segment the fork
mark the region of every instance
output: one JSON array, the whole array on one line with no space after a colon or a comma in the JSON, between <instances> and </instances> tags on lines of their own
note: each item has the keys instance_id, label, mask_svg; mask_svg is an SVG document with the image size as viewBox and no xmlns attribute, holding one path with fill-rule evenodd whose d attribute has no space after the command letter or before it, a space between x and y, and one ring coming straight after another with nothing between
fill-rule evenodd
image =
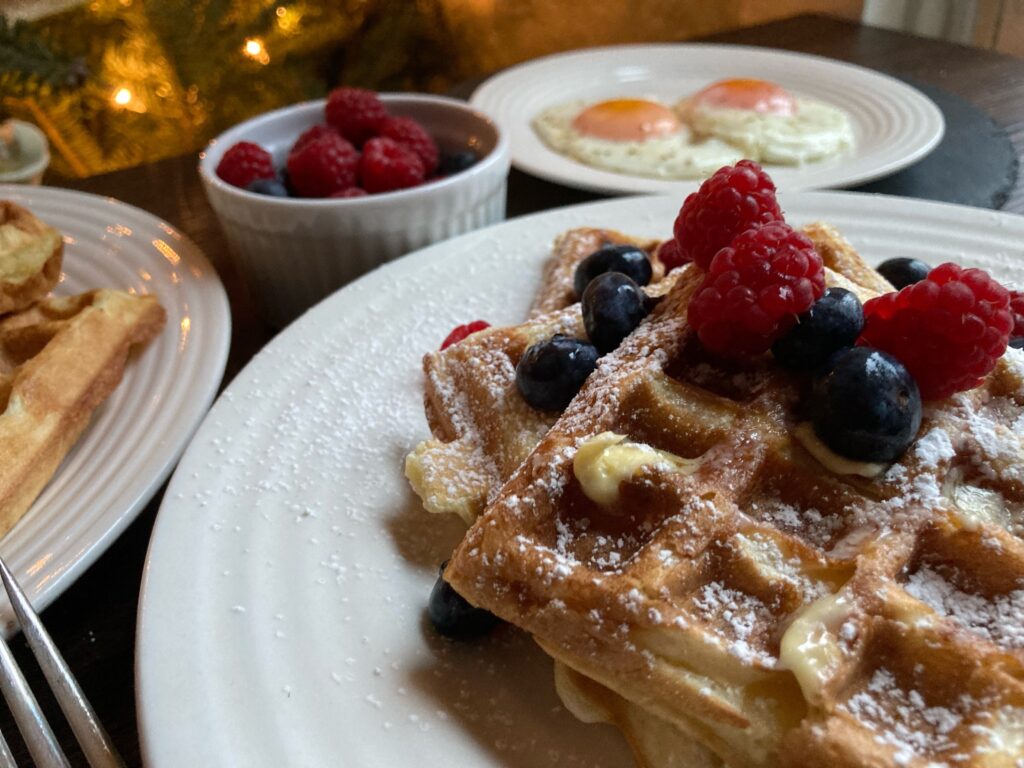
<instances>
[{"instance_id":1,"label":"fork","mask_svg":"<svg viewBox=\"0 0 1024 768\"><path fill-rule=\"evenodd\" d=\"M123 762L77 682L4 561L0 557L0 577L26 639L91 768L124 768ZM0 690L9 707L34 763L39 768L71 768L69 763L18 666L7 643L0 636ZM5 739L0 733L0 768L18 768Z\"/></svg>"}]
</instances>

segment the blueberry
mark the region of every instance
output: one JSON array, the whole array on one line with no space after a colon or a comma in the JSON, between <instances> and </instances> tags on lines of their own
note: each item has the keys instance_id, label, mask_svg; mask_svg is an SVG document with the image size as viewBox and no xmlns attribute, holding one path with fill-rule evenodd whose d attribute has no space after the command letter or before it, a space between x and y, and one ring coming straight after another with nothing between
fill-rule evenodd
<instances>
[{"instance_id":1,"label":"blueberry","mask_svg":"<svg viewBox=\"0 0 1024 768\"><path fill-rule=\"evenodd\" d=\"M474 607L460 595L453 588L442 576L448 562L444 562L439 569L439 575L430 595L428 606L428 615L435 629L443 636L455 639L468 639L488 634L499 622L499 618L486 610Z\"/></svg>"},{"instance_id":2,"label":"blueberry","mask_svg":"<svg viewBox=\"0 0 1024 768\"><path fill-rule=\"evenodd\" d=\"M589 284L598 275L610 272L616 272L628 275L637 285L644 286L649 285L652 275L651 264L647 253L638 247L630 245L606 245L588 256L578 264L574 277L574 287L577 297L581 297Z\"/></svg>"},{"instance_id":3,"label":"blueberry","mask_svg":"<svg viewBox=\"0 0 1024 768\"><path fill-rule=\"evenodd\" d=\"M649 312L649 300L641 288L628 276L615 272L605 272L590 282L583 294L581 307L584 325L591 341L600 353L605 354L615 349Z\"/></svg>"},{"instance_id":4,"label":"blueberry","mask_svg":"<svg viewBox=\"0 0 1024 768\"><path fill-rule=\"evenodd\" d=\"M894 357L884 352L867 347L855 347L838 352L829 362L827 369L815 379L811 399L811 414L815 433L833 452L854 460L882 462L892 461L900 457L916 436L922 420L922 404L917 384L904 366Z\"/></svg>"},{"instance_id":5,"label":"blueberry","mask_svg":"<svg viewBox=\"0 0 1024 768\"><path fill-rule=\"evenodd\" d=\"M855 294L843 288L828 288L819 300L805 313L799 316L797 324L772 346L773 356L785 367L796 370L813 370L825 363L834 352L853 345L863 328L864 318L862 305Z\"/></svg>"},{"instance_id":6,"label":"blueberry","mask_svg":"<svg viewBox=\"0 0 1024 768\"><path fill-rule=\"evenodd\" d=\"M279 178L290 196L294 197L298 197L300 196L294 188L291 182L290 176L286 168L282 168L279 173Z\"/></svg>"},{"instance_id":7,"label":"blueberry","mask_svg":"<svg viewBox=\"0 0 1024 768\"><path fill-rule=\"evenodd\" d=\"M918 282L926 278L931 269L929 265L919 260L910 258L894 258L885 261L878 265L877 271L898 290Z\"/></svg>"},{"instance_id":8,"label":"blueberry","mask_svg":"<svg viewBox=\"0 0 1024 768\"><path fill-rule=\"evenodd\" d=\"M475 165L478 159L477 156L473 151L469 150L451 153L441 153L437 174L447 176L455 174L465 170Z\"/></svg>"},{"instance_id":9,"label":"blueberry","mask_svg":"<svg viewBox=\"0 0 1024 768\"><path fill-rule=\"evenodd\" d=\"M597 350L592 344L557 333L550 339L536 344L527 349L516 368L516 381L518 389L526 401L535 408L549 410L560 410L567 406L595 367L599 356Z\"/></svg>"},{"instance_id":10,"label":"blueberry","mask_svg":"<svg viewBox=\"0 0 1024 768\"><path fill-rule=\"evenodd\" d=\"M1024 337L1016 337L1009 340L1008 346L1017 349L1024 349Z\"/></svg>"},{"instance_id":11,"label":"blueberry","mask_svg":"<svg viewBox=\"0 0 1024 768\"><path fill-rule=\"evenodd\" d=\"M256 179L244 188L248 191L263 195L275 197L290 197L289 191L283 182L277 179Z\"/></svg>"}]
</instances>

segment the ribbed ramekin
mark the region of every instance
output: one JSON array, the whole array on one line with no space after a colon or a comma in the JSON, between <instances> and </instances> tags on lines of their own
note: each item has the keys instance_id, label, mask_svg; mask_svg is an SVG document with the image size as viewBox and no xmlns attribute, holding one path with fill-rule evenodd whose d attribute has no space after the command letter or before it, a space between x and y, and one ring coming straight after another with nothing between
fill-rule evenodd
<instances>
[{"instance_id":1,"label":"ribbed ramekin","mask_svg":"<svg viewBox=\"0 0 1024 768\"><path fill-rule=\"evenodd\" d=\"M503 220L509 162L508 140L492 120L461 101L437 96L403 94L380 95L391 114L415 118L434 136L442 150L452 152L471 148L481 159L467 170L438 181L395 192L344 199L278 198L251 193L223 182L214 171L224 152L238 141L257 142L273 155L276 167L282 167L291 144L307 128L324 121L324 100L307 102L267 113L235 126L214 139L200 155L199 171L209 200L229 242L235 262L270 324L283 326L336 289L377 266L432 243Z\"/></svg>"}]
</instances>

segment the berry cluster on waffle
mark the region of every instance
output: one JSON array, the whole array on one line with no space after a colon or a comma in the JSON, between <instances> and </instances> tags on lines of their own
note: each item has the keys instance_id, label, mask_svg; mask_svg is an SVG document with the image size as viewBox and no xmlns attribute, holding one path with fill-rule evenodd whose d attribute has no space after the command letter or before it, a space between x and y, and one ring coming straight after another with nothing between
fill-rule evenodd
<instances>
[{"instance_id":1,"label":"berry cluster on waffle","mask_svg":"<svg viewBox=\"0 0 1024 768\"><path fill-rule=\"evenodd\" d=\"M494 405L469 396L451 372L457 359L497 362L489 391L526 401L533 385L521 362L557 328L580 338L605 336L600 306L569 307L519 327L478 332L428 360L428 412L457 414L434 447L477 439L481 424L501 424L494 440L473 445L479 468L513 435L518 448L478 478L476 501L458 512L475 521L445 571L446 582L471 603L525 629L559 662L558 689L573 712L622 726L644 765L753 765L1020 765L1024 747L1024 355L1006 347L1017 330L1016 298L981 272L947 265L914 276L899 294L827 226L808 227L813 242L785 226L770 183L754 165L720 171L683 205L671 244L673 259L692 261L671 271L659 298L594 363L563 411L535 409L529 429L511 428ZM918 264L886 265L889 278L907 284ZM450 357L446 378L430 384L431 359Z\"/></svg>"},{"instance_id":2,"label":"berry cluster on waffle","mask_svg":"<svg viewBox=\"0 0 1024 768\"><path fill-rule=\"evenodd\" d=\"M0 536L6 533L24 515L88 424L93 412L119 384L132 346L148 343L163 327L166 313L155 297L112 290L96 290L69 297L47 297L61 275L63 243L61 234L18 205L0 200Z\"/></svg>"}]
</instances>

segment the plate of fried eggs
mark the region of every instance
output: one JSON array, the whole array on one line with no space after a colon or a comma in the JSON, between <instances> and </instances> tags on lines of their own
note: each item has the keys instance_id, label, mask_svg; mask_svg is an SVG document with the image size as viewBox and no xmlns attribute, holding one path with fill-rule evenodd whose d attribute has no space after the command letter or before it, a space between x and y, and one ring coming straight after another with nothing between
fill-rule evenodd
<instances>
[{"instance_id":1,"label":"plate of fried eggs","mask_svg":"<svg viewBox=\"0 0 1024 768\"><path fill-rule=\"evenodd\" d=\"M938 144L945 132L942 112L927 96L904 82L872 70L822 57L764 48L710 44L616 46L583 50L532 60L499 73L482 84L470 98L473 106L491 115L510 135L513 165L527 173L570 186L605 193L684 193L721 167L746 157L765 165L780 188L791 190L846 187L885 176L920 160Z\"/></svg>"}]
</instances>

